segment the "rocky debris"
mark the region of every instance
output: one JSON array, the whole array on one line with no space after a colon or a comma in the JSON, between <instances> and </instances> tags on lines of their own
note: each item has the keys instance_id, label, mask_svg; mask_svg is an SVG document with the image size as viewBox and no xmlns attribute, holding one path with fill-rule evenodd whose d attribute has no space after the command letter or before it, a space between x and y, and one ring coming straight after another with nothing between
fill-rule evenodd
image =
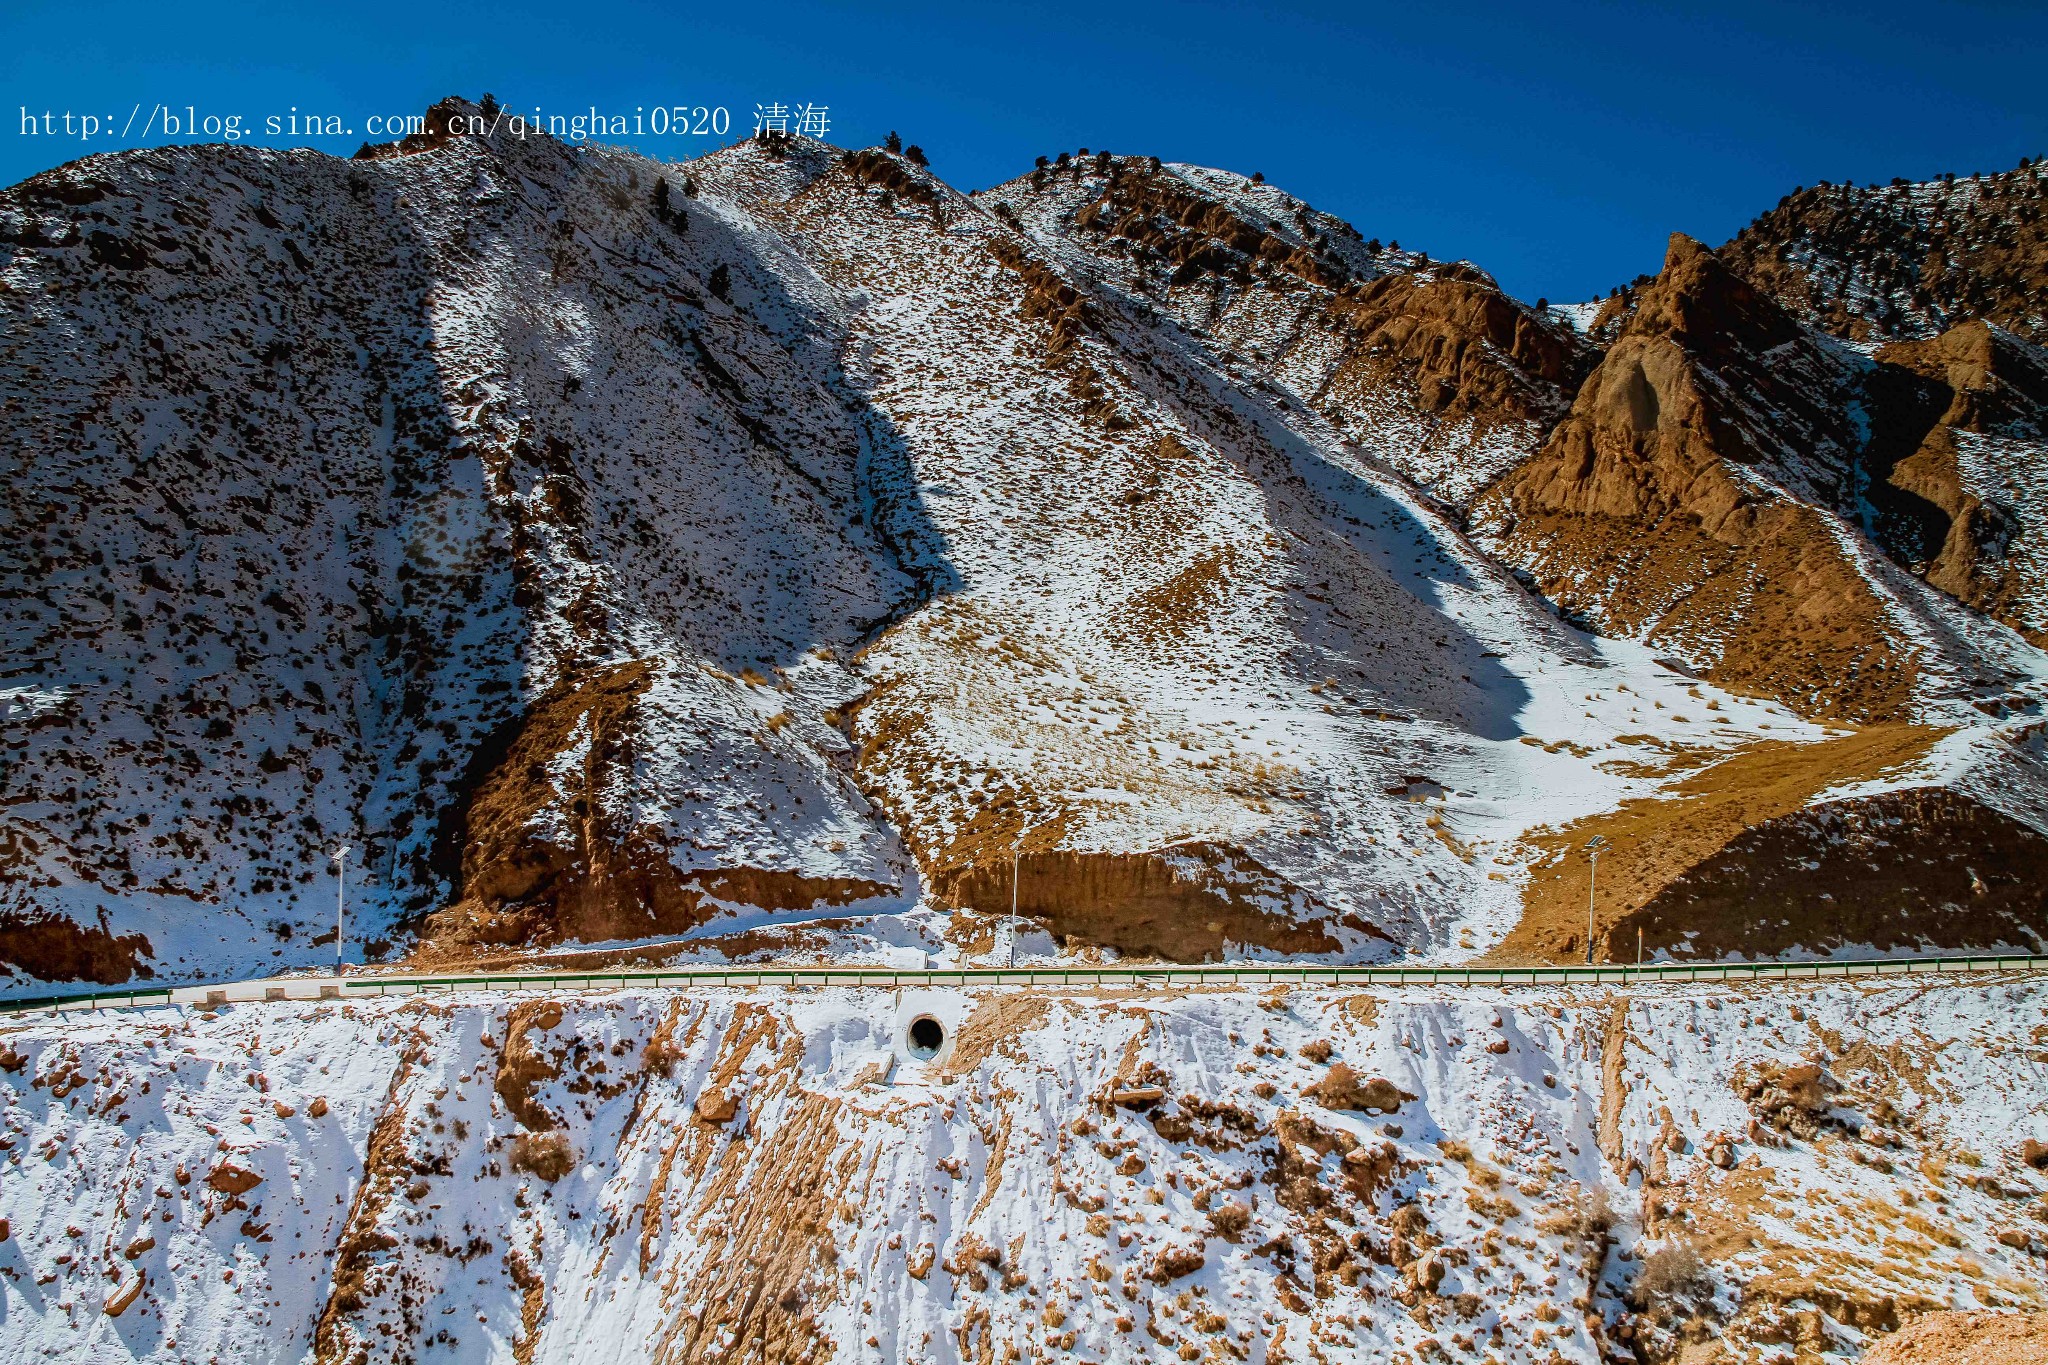
<instances>
[{"instance_id":1,"label":"rocky debris","mask_svg":"<svg viewBox=\"0 0 2048 1365\"><path fill-rule=\"evenodd\" d=\"M1305 1092L1326 1108L1388 1114L1397 1113L1403 1104L1415 1100L1416 1095L1402 1090L1387 1079L1379 1077L1361 1078L1346 1063L1338 1062L1331 1066L1328 1072Z\"/></svg>"},{"instance_id":2,"label":"rocky debris","mask_svg":"<svg viewBox=\"0 0 2048 1365\"><path fill-rule=\"evenodd\" d=\"M1142 1272L1143 1279L1162 1285L1179 1278L1194 1274L1207 1264L1207 1248L1205 1242L1198 1240L1190 1244L1165 1246L1153 1253Z\"/></svg>"},{"instance_id":3,"label":"rocky debris","mask_svg":"<svg viewBox=\"0 0 2048 1365\"><path fill-rule=\"evenodd\" d=\"M105 1300L103 1310L106 1316L118 1318L138 1299L148 1280L143 1272L135 1271L124 1277L121 1283Z\"/></svg>"},{"instance_id":4,"label":"rocky debris","mask_svg":"<svg viewBox=\"0 0 2048 1365\"><path fill-rule=\"evenodd\" d=\"M1766 1066L1738 1084L1737 1092L1755 1116L1772 1128L1809 1143L1829 1128L1854 1130L1862 1125L1842 1120L1831 1098L1842 1093L1843 1085L1820 1064L1808 1063L1786 1067Z\"/></svg>"},{"instance_id":5,"label":"rocky debris","mask_svg":"<svg viewBox=\"0 0 2048 1365\"><path fill-rule=\"evenodd\" d=\"M207 1186L225 1195L233 1197L243 1195L262 1183L263 1177L252 1171L224 1161L208 1174L205 1182Z\"/></svg>"},{"instance_id":6,"label":"rocky debris","mask_svg":"<svg viewBox=\"0 0 2048 1365\"><path fill-rule=\"evenodd\" d=\"M721 1126L731 1121L738 1113L739 1099L734 1093L722 1090L706 1090L697 1097L693 1107L698 1118L705 1123L715 1126ZM864 1074L862 1084L868 1084L871 1078Z\"/></svg>"},{"instance_id":7,"label":"rocky debris","mask_svg":"<svg viewBox=\"0 0 2048 1365\"><path fill-rule=\"evenodd\" d=\"M67 1347L105 1295L141 1270L163 1303L247 1305L254 1286L310 1285L270 1315L194 1313L155 1358L258 1355L264 1341L339 1360L360 1348L528 1343L538 1365L643 1321L676 1328L675 1347L762 1337L764 1359L798 1360L874 1338L878 1357L930 1334L969 1333L968 1358L1043 1348L1052 1330L1078 1358L1122 1359L1149 1324L1177 1349L1256 1322L1296 1342L1338 1327L1353 1353L1391 1357L1502 1325L1502 1354L1610 1356L1627 1341L1658 1361L1692 1319L1625 1311L1624 1287L1660 1246L1693 1238L1741 1313L1708 1326L1734 1349L1860 1341L1888 1330L1952 1284L1953 1257L1875 1255L1886 1236L1950 1246L1983 1268L1975 1283L2018 1295L2041 1265L2037 1250L1994 1235L2033 1225L2013 1193L2032 1173L1952 1165L1891 1173L1759 1146L1728 1176L1681 1169L1674 1139L1710 1153L1747 1113L1728 1058L1772 1058L1771 1083L1798 1102L1846 1098L1803 1075L1788 1002L1829 1042L1830 1070L1859 1093L1880 1065L1945 1097L1920 1118L1929 1152L1956 1149L1979 1131L2032 1132L2040 1103L2022 1072L1977 1061L2029 1046L2039 987L1979 973L1966 981L1647 987L1631 996L1613 1119L1621 1148L1669 1152L1677 1180L1639 1193L1600 1151L1602 1043L1614 1006L1585 992L1387 987L1371 999L1298 989L1272 1010L1263 991L1031 992L1035 1010L989 1012L1005 1037L944 1083L865 1094L855 1077L891 1034L886 992L623 990L515 1002L561 1010L528 1018L480 996L243 1006L182 1026L106 1016L24 1020L6 1042L22 1066L0 1074L10 1144L43 1183L0 1185L20 1261L65 1283L0 1321L0 1355L31 1342ZM1338 1056L1412 1079L1399 1126L1258 1093L1270 1076L1295 1076L1318 1038ZM177 1164L225 1139L254 1145L213 1159L292 1175L251 1234L199 1230L208 1165L181 1186ZM494 1083L508 1036L521 1036L552 1066L525 1093L555 1124L528 1129ZM331 1095L327 1121L281 1120L248 1082L258 1060L275 1093ZM745 1139L698 1123L697 1099L745 1087ZM1139 1084L1167 1092L1141 1113L1102 1100ZM1680 1201L1645 1239L1636 1200ZM1415 1039L1463 1040L1409 1073ZM1148 1055L1172 1058L1176 1077L1140 1079ZM1490 1028L1517 1041L1506 1058L1480 1047ZM120 1259L146 1229L158 1245Z\"/></svg>"},{"instance_id":8,"label":"rocky debris","mask_svg":"<svg viewBox=\"0 0 2048 1365\"><path fill-rule=\"evenodd\" d=\"M990 1284L987 1272L1001 1269L1003 1261L1002 1249L984 1240L978 1233L968 1232L955 1243L951 1254L942 1263L942 1268L957 1279L964 1278L975 1291L986 1291Z\"/></svg>"},{"instance_id":9,"label":"rocky debris","mask_svg":"<svg viewBox=\"0 0 2048 1365\"><path fill-rule=\"evenodd\" d=\"M1233 1201L1211 1207L1207 1215L1209 1226L1218 1236L1235 1243L1252 1223L1252 1210L1248 1203Z\"/></svg>"},{"instance_id":10,"label":"rocky debris","mask_svg":"<svg viewBox=\"0 0 2048 1365\"><path fill-rule=\"evenodd\" d=\"M1895 1332L1876 1341L1862 1357L1863 1365L2031 1365L2048 1358L2048 1312L1925 1312L1913 1318Z\"/></svg>"},{"instance_id":11,"label":"rocky debris","mask_svg":"<svg viewBox=\"0 0 2048 1365\"><path fill-rule=\"evenodd\" d=\"M1212 1100L1195 1094L1183 1093L1175 1097L1174 1111L1164 1112L1155 1107L1148 1116L1156 1131L1169 1142L1194 1144L1216 1152L1239 1150L1268 1132L1255 1111L1242 1104L1227 1100Z\"/></svg>"},{"instance_id":12,"label":"rocky debris","mask_svg":"<svg viewBox=\"0 0 2048 1365\"><path fill-rule=\"evenodd\" d=\"M1134 1109L1143 1109L1151 1107L1165 1098L1166 1092L1163 1087L1154 1085L1123 1088L1110 1093L1109 1100L1113 1105Z\"/></svg>"},{"instance_id":13,"label":"rocky debris","mask_svg":"<svg viewBox=\"0 0 2048 1365\"><path fill-rule=\"evenodd\" d=\"M511 1169L532 1174L544 1182L553 1183L568 1174L575 1164L575 1151L566 1135L559 1132L520 1133L512 1141L508 1162Z\"/></svg>"}]
</instances>

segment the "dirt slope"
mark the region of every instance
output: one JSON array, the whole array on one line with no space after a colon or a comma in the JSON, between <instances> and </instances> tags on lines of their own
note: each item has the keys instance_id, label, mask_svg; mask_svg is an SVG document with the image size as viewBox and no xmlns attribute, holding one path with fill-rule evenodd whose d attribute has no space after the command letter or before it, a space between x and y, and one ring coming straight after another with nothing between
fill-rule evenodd
<instances>
[{"instance_id":1,"label":"dirt slope","mask_svg":"<svg viewBox=\"0 0 2048 1365\"><path fill-rule=\"evenodd\" d=\"M1943 405L1905 373L1879 370L1815 337L1698 243L1674 236L1664 271L1641 295L1636 310L1540 453L1484 493L1474 518L1497 551L1532 573L1547 595L1602 627L1667 647L1723 684L1773 695L1810 717L1863 723L1914 718L1928 699L2000 692L2011 646L1889 562L1886 552L1909 556L1931 507L1886 480L1887 439L1903 425L1909 451Z\"/></svg>"},{"instance_id":2,"label":"dirt slope","mask_svg":"<svg viewBox=\"0 0 2048 1365\"><path fill-rule=\"evenodd\" d=\"M1812 717L1939 726L1953 737L1878 786L1961 794L1923 806L1980 879L2032 856L2026 837L1966 813L1977 802L2031 831L2048 827L2048 784L2033 724L2048 663L1983 612L2024 628L2038 616L2040 517L2023 453L2038 434L2038 353L2004 332L1963 332L1873 361L1813 331L1692 243L1624 310L1604 358L1556 312L1512 301L1478 268L1375 242L1274 187L1204 168L1087 155L970 198L887 150L752 140L680 167L540 138L448 136L446 130L357 160L203 147L97 157L23 183L0 202L0 400L21 472L0 533L9 673L1 682L0 957L15 992L41 981L242 975L330 954L329 849L351 843L349 953L480 961L574 946L584 953L971 951L1015 904L1035 952L1462 957L1499 945L1548 884L1529 836L1667 794L1698 768L1770 744L1829 741Z\"/></svg>"}]
</instances>

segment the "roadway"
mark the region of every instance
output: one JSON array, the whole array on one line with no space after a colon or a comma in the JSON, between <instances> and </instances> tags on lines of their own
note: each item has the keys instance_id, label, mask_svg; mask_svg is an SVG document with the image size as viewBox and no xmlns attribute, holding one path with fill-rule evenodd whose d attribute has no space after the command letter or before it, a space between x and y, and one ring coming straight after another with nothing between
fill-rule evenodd
<instances>
[{"instance_id":1,"label":"roadway","mask_svg":"<svg viewBox=\"0 0 2048 1365\"><path fill-rule=\"evenodd\" d=\"M1763 982L1919 975L1947 976L2048 970L2048 955L1915 956L1831 961L1664 963L1583 966L1342 965L1290 962L1183 965L1030 964L1006 967L793 966L749 964L592 972L528 971L484 974L315 976L297 975L224 983L152 988L120 988L0 1001L0 1014L162 1007L204 1007L248 1002L335 999L343 1001L459 993L596 992L635 989L822 987L851 988L1099 988L1455 986L1642 986L1678 982Z\"/></svg>"}]
</instances>

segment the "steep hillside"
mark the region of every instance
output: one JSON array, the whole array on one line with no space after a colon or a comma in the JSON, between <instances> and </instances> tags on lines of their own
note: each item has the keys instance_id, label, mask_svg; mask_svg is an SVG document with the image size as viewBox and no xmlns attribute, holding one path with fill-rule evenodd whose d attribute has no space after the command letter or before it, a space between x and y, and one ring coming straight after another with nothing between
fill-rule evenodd
<instances>
[{"instance_id":1,"label":"steep hillside","mask_svg":"<svg viewBox=\"0 0 2048 1365\"><path fill-rule=\"evenodd\" d=\"M1082 157L979 195L1123 304L1133 323L1192 333L1221 370L1269 379L1355 440L1359 459L1398 471L1444 498L1482 493L1473 518L1486 546L1528 573L1549 599L1603 632L1643 640L1729 687L1774 696L1812 719L1866 723L1911 716L1972 729L1988 714L2037 715L2040 657L1911 579L1979 585L1970 603L2027 632L2040 518L2021 462L1998 487L1980 460L1970 471L1980 502L1918 446L1987 420L2025 457L2036 437L2027 344L2008 337L1975 369L1869 361L1811 332L1688 240L1676 241L1667 273L1615 313L1607 351L1567 412L1562 397L1596 357L1559 322L1543 328L1473 271L1379 251L1273 188L1194 168ZM2041 770L1991 739L1957 768L1929 762L1925 742L1902 767L1828 766L1841 745L1815 747L1789 805L1699 824L1700 836L1671 842L1671 824L1693 822L1697 804L1779 745L1667 763L1684 778L1623 804L1626 820L1561 821L1537 835L1521 923L1496 951L1556 958L1582 946L1582 916L1552 910L1585 901L1585 863L1563 855L1599 831L1625 843L1624 866L1644 839L1639 878L1611 880L1596 930L1609 951L1631 951L1639 916L1650 915L1649 950L1778 952L1797 945L2031 940L2044 923ZM1956 888L1921 865L1911 834L1882 863L1883 910L1857 927L1807 901L1782 933L1735 932L1700 897L1742 905L1764 873L1743 840L1762 841L1797 867L1810 859L1761 829L1782 816L1824 846L1800 813L1829 791L1914 770L1937 800L1952 800L1942 842L2010 893L1995 912L1972 896L1944 919ZM1394 298L1456 298L1485 307L1414 316L1360 343L1333 320ZM1515 433L1489 457L1439 440L1461 414L1478 430ZM1374 366L1377 412L1400 411L1409 426L1363 421L1352 380ZM2000 781L1966 776L1978 761L2008 770ZM2038 736L2021 726L2008 733L2037 758ZM1510 332L1482 325L1493 313L1518 319ZM1665 914L1666 895L1697 913ZM1939 796L1960 779L1970 795Z\"/></svg>"},{"instance_id":2,"label":"steep hillside","mask_svg":"<svg viewBox=\"0 0 2048 1365\"><path fill-rule=\"evenodd\" d=\"M2042 530L2027 459L2040 448L2040 352L2003 331L1959 332L1872 360L1806 328L1699 248L1682 244L1603 356L1558 315L1508 300L1481 271L1381 246L1265 184L1136 158L1084 158L968 198L896 154L754 139L680 167L540 138L450 136L443 104L429 134L355 159L201 147L93 157L15 187L0 207L0 399L17 476L0 535L8 672L0 693L0 957L16 993L46 981L219 977L331 960L330 848L351 842L349 957L486 963L508 954L872 953L891 943L973 960L1035 929L1028 951L1168 956L1579 954L1585 943L1545 911L1586 823L1690 804L1761 752L1837 753L1824 722L1913 721L1931 737L1875 767L1808 765L1784 801L1721 812L1595 926L1604 947L1666 882L1711 901L1743 878L1700 872L1768 822L1863 798L1946 802L1941 834L1982 881L2036 885L2048 808L2039 719L2042 656L1978 611L2038 631ZM1928 914L1920 939L1963 946L2032 941L2048 912L2018 895L1992 915ZM1830 952L1864 942L1823 914L1772 948ZM1897 894L1945 904L1955 878L1945 865ZM1667 951L1709 942L1667 916Z\"/></svg>"},{"instance_id":3,"label":"steep hillside","mask_svg":"<svg viewBox=\"0 0 2048 1365\"><path fill-rule=\"evenodd\" d=\"M1608 654L1555 620L1394 475L1286 394L1251 385L1213 350L1151 320L989 211L886 153L746 145L699 162L706 198L729 196L850 294L850 379L896 431L932 531L924 575L946 584L931 604L880 636L860 661L872 688L850 717L864 783L896 820L939 904L999 912L1016 903L1067 941L1187 959L1238 950L1364 954L1435 949L1497 937L1513 914L1513 885L1490 877L1543 789L1564 809L1624 784L1597 764L1614 735L1644 724L1632 698L1596 718L1575 752L1516 743L1554 714L1560 686L1585 694L1624 680L1646 698L1685 686L1639 653ZM1741 735L1770 719L1736 706L1727 718Z\"/></svg>"},{"instance_id":4,"label":"steep hillside","mask_svg":"<svg viewBox=\"0 0 2048 1365\"><path fill-rule=\"evenodd\" d=\"M1273 186L1207 168L1085 153L976 195L977 200L1032 233L1078 275L1148 315L1155 311L1205 343L1229 371L1273 384L1439 500L1458 507L1495 474L1524 458L1563 413L1593 360L1590 349L1573 330L1505 296L1483 271L1379 242Z\"/></svg>"},{"instance_id":5,"label":"steep hillside","mask_svg":"<svg viewBox=\"0 0 2048 1365\"><path fill-rule=\"evenodd\" d=\"M1804 320L1843 338L1873 345L1888 340L1928 338L1965 321L1987 320L2037 344L2048 344L2048 170L2025 160L2015 171L1866 187L1845 184L1796 189L1720 249L1733 268Z\"/></svg>"},{"instance_id":6,"label":"steep hillside","mask_svg":"<svg viewBox=\"0 0 2048 1365\"><path fill-rule=\"evenodd\" d=\"M558 1361L1420 1360L1598 1362L1849 1360L1927 1312L2043 1310L2044 1105L2042 987L2014 982L1904 983L1659 989L1643 994L1434 991L1076 995L993 992L919 1004L965 1015L945 1064L890 1063L898 1013L887 992L627 992L587 998L258 1005L10 1026L0 1040L0 1350L8 1359Z\"/></svg>"},{"instance_id":7,"label":"steep hillside","mask_svg":"<svg viewBox=\"0 0 2048 1365\"><path fill-rule=\"evenodd\" d=\"M812 304L759 262L760 248L714 212L693 212L686 232L655 220L653 168L633 158L539 142L462 140L414 156L349 163L313 154L203 148L97 157L25 183L6 197L0 376L14 476L4 512L8 752L1 957L40 977L124 980L132 969L215 974L307 959L333 909L323 852L344 839L358 845L358 933L380 936L432 912L437 937L485 940L631 936L690 927L724 904L797 905L899 895L909 864L839 768L845 741L820 717L858 691L838 657L918 594L858 513L872 436L858 408L832 386L840 349Z\"/></svg>"},{"instance_id":8,"label":"steep hillside","mask_svg":"<svg viewBox=\"0 0 2048 1365\"><path fill-rule=\"evenodd\" d=\"M1806 715L1861 723L1901 719L2001 694L2033 670L2038 656L1912 578L1884 556L1926 559L1944 543L1946 517L1935 504L1892 479L1890 465L1932 427L1949 393L1896 366L1875 366L1811 333L1697 243L1675 235L1667 261L1542 452L1489 489L1475 515L1490 544L1534 574L1548 596L1607 629L1667 647L1720 682L1781 697Z\"/></svg>"},{"instance_id":9,"label":"steep hillside","mask_svg":"<svg viewBox=\"0 0 2048 1365\"><path fill-rule=\"evenodd\" d=\"M1731 689L1777 697L1806 717L1878 729L1795 753L1771 744L1700 769L1666 792L1536 836L1559 856L1531 871L1523 918L1498 955L1554 957L1573 940L1589 893L1601 903L1596 931L1608 952L1772 956L1828 941L1902 950L1967 941L2031 942L2048 922L2048 841L2042 837L2041 655L1964 603L2038 638L2038 547L2048 527L2029 474L2041 451L2033 390L2036 348L1980 323L1864 358L1805 326L1697 242L1675 236L1662 274L1634 295L1603 358L1540 453L1489 487L1474 510L1485 543L1532 575L1547 596L1602 630L1649 641ZM1928 748L1939 731L2012 717L1979 757L1990 769L1948 769ZM1598 833L1617 845L1603 894L1588 888L1585 864L1561 855ZM1870 782L1876 752L1903 754L1932 782ZM2002 460L1969 459L1993 441Z\"/></svg>"}]
</instances>

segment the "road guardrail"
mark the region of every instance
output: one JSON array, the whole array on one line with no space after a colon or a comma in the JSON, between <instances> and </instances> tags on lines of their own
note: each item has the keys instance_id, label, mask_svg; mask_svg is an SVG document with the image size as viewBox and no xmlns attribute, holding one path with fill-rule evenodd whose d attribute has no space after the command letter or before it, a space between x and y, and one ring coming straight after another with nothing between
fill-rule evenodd
<instances>
[{"instance_id":1,"label":"road guardrail","mask_svg":"<svg viewBox=\"0 0 2048 1365\"><path fill-rule=\"evenodd\" d=\"M714 987L1039 988L1174 986L1304 986L1437 985L1441 986L1646 985L1670 982L1740 982L2048 970L2048 955L1998 954L1843 960L1510 966L1334 965L1283 962L1195 965L1057 966L929 968L745 965L566 973L535 972L342 978L296 977L189 987L83 992L0 1002L0 1014L241 1003L265 999L306 999L309 987L321 998L346 1000L467 992L576 992ZM260 992L233 1000L237 992Z\"/></svg>"}]
</instances>

